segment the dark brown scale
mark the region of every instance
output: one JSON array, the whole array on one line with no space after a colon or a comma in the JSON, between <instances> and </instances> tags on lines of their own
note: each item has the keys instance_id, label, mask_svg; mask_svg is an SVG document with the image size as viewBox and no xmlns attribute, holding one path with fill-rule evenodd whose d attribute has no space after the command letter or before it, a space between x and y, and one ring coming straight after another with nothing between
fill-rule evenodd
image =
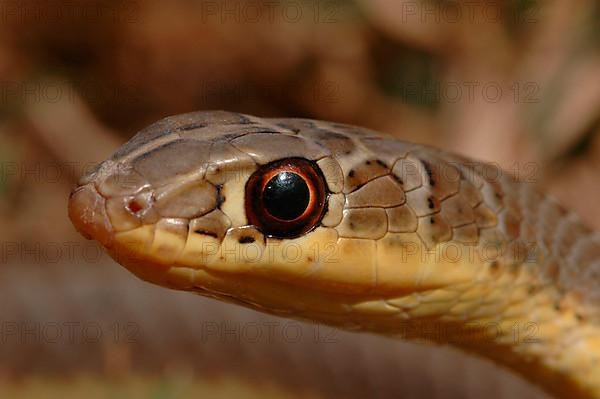
<instances>
[{"instance_id":1,"label":"dark brown scale","mask_svg":"<svg viewBox=\"0 0 600 399\"><path fill-rule=\"evenodd\" d=\"M168 185L166 190L160 189L155 190L156 198L153 208L163 217L170 218L192 218L201 216L215 209L217 196L215 186L205 181L192 181L178 188L176 194L169 192Z\"/></svg>"},{"instance_id":2,"label":"dark brown scale","mask_svg":"<svg viewBox=\"0 0 600 399\"><path fill-rule=\"evenodd\" d=\"M266 242L265 236L253 226L249 227L234 229L231 232L231 238L236 241L240 244L246 244L257 243L259 242L263 244Z\"/></svg>"},{"instance_id":3,"label":"dark brown scale","mask_svg":"<svg viewBox=\"0 0 600 399\"><path fill-rule=\"evenodd\" d=\"M210 143L202 142L194 140L183 140L179 139L160 146L139 156L132 161L133 168L143 176L149 182L154 186L159 186L166 181L176 179L178 176L186 174L196 170L201 170L209 156Z\"/></svg>"},{"instance_id":4,"label":"dark brown scale","mask_svg":"<svg viewBox=\"0 0 600 399\"><path fill-rule=\"evenodd\" d=\"M419 151L418 156L428 178L429 184L431 186L432 194L436 197L442 200L458 193L461 181L463 178L458 168L450 162L444 160L438 157Z\"/></svg>"},{"instance_id":5,"label":"dark brown scale","mask_svg":"<svg viewBox=\"0 0 600 399\"><path fill-rule=\"evenodd\" d=\"M385 137L373 138L366 137L368 138L361 138L360 142L366 149L379 158L377 162L382 162L391 166L399 159L405 157L414 146L414 145Z\"/></svg>"},{"instance_id":6,"label":"dark brown scale","mask_svg":"<svg viewBox=\"0 0 600 399\"><path fill-rule=\"evenodd\" d=\"M505 194L504 191L503 186L498 179L490 179L486 180L488 184L482 188L485 192L484 197L486 201L488 206L495 211L498 212L504 207Z\"/></svg>"},{"instance_id":7,"label":"dark brown scale","mask_svg":"<svg viewBox=\"0 0 600 399\"><path fill-rule=\"evenodd\" d=\"M183 114L164 119L169 122L170 128L173 131L188 131L214 125L220 126L235 125L245 125L252 124L251 120L248 116L241 114L236 114L223 111L210 112L198 111L200 112L195 112Z\"/></svg>"},{"instance_id":8,"label":"dark brown scale","mask_svg":"<svg viewBox=\"0 0 600 399\"><path fill-rule=\"evenodd\" d=\"M421 162L427 174L429 183L433 188L436 184L436 180L433 173L434 169L432 165L428 162L422 159L421 158Z\"/></svg>"},{"instance_id":9,"label":"dark brown scale","mask_svg":"<svg viewBox=\"0 0 600 399\"><path fill-rule=\"evenodd\" d=\"M307 119L293 118L287 119L269 119L276 125L291 130L296 133L308 129L315 129L315 123L311 120Z\"/></svg>"},{"instance_id":10,"label":"dark brown scale","mask_svg":"<svg viewBox=\"0 0 600 399\"><path fill-rule=\"evenodd\" d=\"M415 157L408 157L400 159L394 163L391 174L401 181L404 189L407 191L411 191L419 188L423 186L424 170L423 172L421 163Z\"/></svg>"},{"instance_id":11,"label":"dark brown scale","mask_svg":"<svg viewBox=\"0 0 600 399\"><path fill-rule=\"evenodd\" d=\"M168 136L172 134L172 124L171 118L165 118L145 128L139 132L132 138L115 152L110 159L117 160L137 150L141 147L148 145L154 141L164 136Z\"/></svg>"},{"instance_id":12,"label":"dark brown scale","mask_svg":"<svg viewBox=\"0 0 600 399\"><path fill-rule=\"evenodd\" d=\"M514 240L518 239L520 235L521 225L521 221L520 216L513 211L507 211L504 217L502 222L504 227L504 231L508 234L508 238Z\"/></svg>"},{"instance_id":13,"label":"dark brown scale","mask_svg":"<svg viewBox=\"0 0 600 399\"><path fill-rule=\"evenodd\" d=\"M431 215L440 211L441 207L441 201L435 197L431 196L431 192L428 187L420 187L417 189L404 193L408 204L417 216L424 216Z\"/></svg>"},{"instance_id":14,"label":"dark brown scale","mask_svg":"<svg viewBox=\"0 0 600 399\"><path fill-rule=\"evenodd\" d=\"M340 236L345 237L372 239L378 239L383 237L388 230L387 225L387 218L385 210L381 208L358 208L345 211L342 221L337 229Z\"/></svg>"},{"instance_id":15,"label":"dark brown scale","mask_svg":"<svg viewBox=\"0 0 600 399\"><path fill-rule=\"evenodd\" d=\"M174 128L178 129L184 126L193 124L194 123L199 123L207 125L218 125L247 124L251 124L252 120L246 115L224 111L210 111L208 112L201 111L185 114L184 114L173 117Z\"/></svg>"},{"instance_id":16,"label":"dark brown scale","mask_svg":"<svg viewBox=\"0 0 600 399\"><path fill-rule=\"evenodd\" d=\"M215 186L217 191L217 195L216 206L219 210L224 202L225 202L226 198L222 193L222 191L223 185L221 184Z\"/></svg>"},{"instance_id":17,"label":"dark brown scale","mask_svg":"<svg viewBox=\"0 0 600 399\"><path fill-rule=\"evenodd\" d=\"M199 234L206 235L211 237L218 238L218 237L217 233L207 230L199 229L197 229L193 231L194 233Z\"/></svg>"},{"instance_id":18,"label":"dark brown scale","mask_svg":"<svg viewBox=\"0 0 600 399\"><path fill-rule=\"evenodd\" d=\"M401 187L392 177L386 175L372 180L361 187L350 193L346 197L346 208L353 208L376 207L389 208L399 206L405 203L405 197L404 192Z\"/></svg>"},{"instance_id":19,"label":"dark brown scale","mask_svg":"<svg viewBox=\"0 0 600 399\"><path fill-rule=\"evenodd\" d=\"M418 224L418 220L415 214L411 208L407 205L402 205L402 206L386 209L388 220L388 228L390 232L412 232L416 231Z\"/></svg>"},{"instance_id":20,"label":"dark brown scale","mask_svg":"<svg viewBox=\"0 0 600 399\"><path fill-rule=\"evenodd\" d=\"M194 122L190 123L190 124L182 126L177 129L177 131L186 131L198 129L203 128L209 126L205 123L198 122Z\"/></svg>"},{"instance_id":21,"label":"dark brown scale","mask_svg":"<svg viewBox=\"0 0 600 399\"><path fill-rule=\"evenodd\" d=\"M225 214L223 214L220 210L216 210L199 218L190 220L189 224L189 228L193 233L207 235L222 240L227 230L231 226L230 221Z\"/></svg>"},{"instance_id":22,"label":"dark brown scale","mask_svg":"<svg viewBox=\"0 0 600 399\"><path fill-rule=\"evenodd\" d=\"M253 159L259 164L262 165L285 158L302 158L310 160L316 160L329 155L328 151L311 140L301 136L286 134L255 133L242 136L229 142L239 150L248 154L252 154Z\"/></svg>"},{"instance_id":23,"label":"dark brown scale","mask_svg":"<svg viewBox=\"0 0 600 399\"><path fill-rule=\"evenodd\" d=\"M448 220L449 220L453 227L457 227L472 223L475 221L473 210L467 202L459 194L444 200L441 207L441 214Z\"/></svg>"},{"instance_id":24,"label":"dark brown scale","mask_svg":"<svg viewBox=\"0 0 600 399\"><path fill-rule=\"evenodd\" d=\"M377 132L368 129L355 126L338 123L328 123L327 125L336 130L344 134L355 138L362 139L370 137L376 137L377 139L381 139L380 134Z\"/></svg>"},{"instance_id":25,"label":"dark brown scale","mask_svg":"<svg viewBox=\"0 0 600 399\"><path fill-rule=\"evenodd\" d=\"M368 159L369 163L365 162L360 164L351 170L349 172L345 183L344 192L348 193L353 191L370 181L378 177L383 176L389 173L389 169L374 161Z\"/></svg>"},{"instance_id":26,"label":"dark brown scale","mask_svg":"<svg viewBox=\"0 0 600 399\"><path fill-rule=\"evenodd\" d=\"M253 237L247 236L243 236L239 238L238 241L241 244L253 243L255 242L255 238Z\"/></svg>"},{"instance_id":27,"label":"dark brown scale","mask_svg":"<svg viewBox=\"0 0 600 399\"><path fill-rule=\"evenodd\" d=\"M431 237L432 243L437 243L449 241L452 237L452 230L450 226L444 219L441 215L437 214L428 218L427 223L429 224L429 228L419 229L419 234L425 239L427 234ZM428 245L428 249L432 246Z\"/></svg>"},{"instance_id":28,"label":"dark brown scale","mask_svg":"<svg viewBox=\"0 0 600 399\"><path fill-rule=\"evenodd\" d=\"M434 201L432 197L429 197L428 200L428 206L430 209L434 209L435 207Z\"/></svg>"},{"instance_id":29,"label":"dark brown scale","mask_svg":"<svg viewBox=\"0 0 600 399\"><path fill-rule=\"evenodd\" d=\"M459 195L467 204L473 208L477 207L481 203L483 199L481 193L474 184L467 180L463 180L461 183L461 186Z\"/></svg>"},{"instance_id":30,"label":"dark brown scale","mask_svg":"<svg viewBox=\"0 0 600 399\"><path fill-rule=\"evenodd\" d=\"M298 133L302 136L313 139L326 148L334 155L346 155L351 153L356 149L356 145L351 138L338 133L325 131L320 129L309 129L307 130L303 130Z\"/></svg>"}]
</instances>

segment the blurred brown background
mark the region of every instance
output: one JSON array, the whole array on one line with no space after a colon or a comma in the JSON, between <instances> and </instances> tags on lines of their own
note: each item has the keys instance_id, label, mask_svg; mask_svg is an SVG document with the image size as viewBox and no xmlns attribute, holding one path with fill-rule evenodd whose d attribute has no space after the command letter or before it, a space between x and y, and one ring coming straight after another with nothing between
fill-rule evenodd
<instances>
[{"instance_id":1,"label":"blurred brown background","mask_svg":"<svg viewBox=\"0 0 600 399\"><path fill-rule=\"evenodd\" d=\"M284 339L258 344L247 339L197 341L209 323L276 320L184 294L148 287L125 273L76 234L65 213L68 194L77 177L144 126L164 116L201 109L224 109L266 116L310 117L363 125L409 140L431 144L501 165L522 180L541 185L582 216L589 226L600 228L598 171L600 167L600 6L595 1L413 1L391 0L324 1L194 1L0 1L0 239L2 246L0 272L0 395L31 397L95 395L99 397L187 397L192 392L213 397L279 397L291 394L355 397L527 397L540 393L492 366L457 354L340 333L340 344L308 341L295 347ZM65 323L99 323L104 338L67 340ZM134 328L135 343L113 335L112 325L123 334ZM49 335L54 322L62 336L56 341ZM302 324L306 339L312 329Z\"/></svg>"}]
</instances>

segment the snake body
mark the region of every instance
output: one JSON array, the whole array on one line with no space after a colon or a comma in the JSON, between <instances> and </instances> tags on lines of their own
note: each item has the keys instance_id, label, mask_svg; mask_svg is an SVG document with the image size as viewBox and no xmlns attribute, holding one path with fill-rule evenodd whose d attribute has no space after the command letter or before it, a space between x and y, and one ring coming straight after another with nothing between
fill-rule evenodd
<instances>
[{"instance_id":1,"label":"snake body","mask_svg":"<svg viewBox=\"0 0 600 399\"><path fill-rule=\"evenodd\" d=\"M518 372L557 397L600 398L600 236L584 227L577 216L562 209L554 200L525 183L519 183L499 168L426 146L405 142L365 129L342 124L303 119L270 119L221 111L192 113L166 118L141 131L94 171L83 177L70 198L69 215L81 233L102 243L116 260L142 279L170 288L186 290L278 315L314 321L349 329L447 343L487 357ZM320 216L312 227L290 237L269 234L250 220L247 185L264 167L284 160L299 160L313 164L326 189Z\"/></svg>"}]
</instances>

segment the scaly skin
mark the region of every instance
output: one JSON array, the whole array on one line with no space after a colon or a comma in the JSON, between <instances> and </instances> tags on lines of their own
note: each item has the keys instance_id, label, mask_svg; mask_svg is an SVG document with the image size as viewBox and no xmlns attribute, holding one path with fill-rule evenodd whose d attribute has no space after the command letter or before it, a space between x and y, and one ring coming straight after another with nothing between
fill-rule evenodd
<instances>
[{"instance_id":1,"label":"scaly skin","mask_svg":"<svg viewBox=\"0 0 600 399\"><path fill-rule=\"evenodd\" d=\"M278 315L315 321L345 328L452 344L505 364L557 397L600 398L600 237L584 228L577 218L526 183L517 183L498 168L427 147L400 141L367 130L345 125L300 119L266 119L226 112L199 112L167 118L140 132L92 173L84 177L70 197L69 214L78 231L106 246L113 257L140 278L166 287L191 291ZM314 229L298 237L282 239L267 237L248 221L244 205L246 180L262 164L295 156L315 162L325 179L328 192L326 213Z\"/></svg>"}]
</instances>

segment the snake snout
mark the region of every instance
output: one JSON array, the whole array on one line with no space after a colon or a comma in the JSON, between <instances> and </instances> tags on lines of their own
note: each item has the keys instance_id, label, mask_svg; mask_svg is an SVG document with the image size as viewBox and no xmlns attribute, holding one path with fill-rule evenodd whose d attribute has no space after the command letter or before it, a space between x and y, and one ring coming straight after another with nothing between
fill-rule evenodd
<instances>
[{"instance_id":1,"label":"snake snout","mask_svg":"<svg viewBox=\"0 0 600 399\"><path fill-rule=\"evenodd\" d=\"M87 238L96 240L106 247L110 247L112 243L112 226L106 213L105 200L90 183L86 185L77 187L70 195L68 207L68 213L72 222L78 231Z\"/></svg>"},{"instance_id":2,"label":"snake snout","mask_svg":"<svg viewBox=\"0 0 600 399\"><path fill-rule=\"evenodd\" d=\"M69 200L69 216L77 230L87 238L96 240L106 247L111 247L115 232L121 229L134 227L140 223L133 211L127 212L129 206L139 213L143 204L143 199L140 192L149 187L148 182L130 166L116 163L111 160L106 160L79 179L79 186L72 191Z\"/></svg>"}]
</instances>

